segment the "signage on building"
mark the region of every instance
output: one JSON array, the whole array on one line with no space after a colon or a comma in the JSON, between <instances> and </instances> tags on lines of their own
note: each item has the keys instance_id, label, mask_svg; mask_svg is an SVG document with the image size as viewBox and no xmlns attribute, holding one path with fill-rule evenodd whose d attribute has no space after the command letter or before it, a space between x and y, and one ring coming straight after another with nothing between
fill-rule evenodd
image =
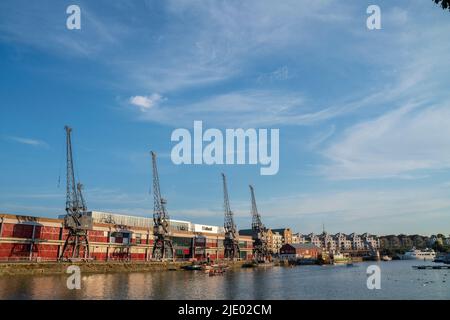
<instances>
[{"instance_id":1,"label":"signage on building","mask_svg":"<svg viewBox=\"0 0 450 320\"><path fill-rule=\"evenodd\" d=\"M213 233L218 233L219 231L219 227L215 226L203 225L198 224L194 224L194 231L196 232Z\"/></svg>"}]
</instances>

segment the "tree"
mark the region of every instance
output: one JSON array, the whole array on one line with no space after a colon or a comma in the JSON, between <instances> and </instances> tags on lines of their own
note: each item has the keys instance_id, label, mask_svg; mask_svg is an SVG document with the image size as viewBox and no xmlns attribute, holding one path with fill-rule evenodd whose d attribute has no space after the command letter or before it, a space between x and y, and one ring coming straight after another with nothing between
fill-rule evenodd
<instances>
[{"instance_id":1,"label":"tree","mask_svg":"<svg viewBox=\"0 0 450 320\"><path fill-rule=\"evenodd\" d=\"M450 11L450 0L433 0L435 3L440 5L444 10L447 9Z\"/></svg>"},{"instance_id":2,"label":"tree","mask_svg":"<svg viewBox=\"0 0 450 320\"><path fill-rule=\"evenodd\" d=\"M442 243L443 242L435 242L432 247L432 249L436 251L437 252L445 252L443 253L449 252L450 248Z\"/></svg>"}]
</instances>

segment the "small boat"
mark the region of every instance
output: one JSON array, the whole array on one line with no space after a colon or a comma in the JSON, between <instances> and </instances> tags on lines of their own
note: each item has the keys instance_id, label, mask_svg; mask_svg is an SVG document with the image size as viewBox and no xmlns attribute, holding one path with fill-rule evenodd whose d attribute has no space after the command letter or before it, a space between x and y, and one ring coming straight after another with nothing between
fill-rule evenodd
<instances>
[{"instance_id":1,"label":"small boat","mask_svg":"<svg viewBox=\"0 0 450 320\"><path fill-rule=\"evenodd\" d=\"M333 265L340 264L347 264L351 262L351 258L343 255L344 254L338 253L334 253L332 259L332 263Z\"/></svg>"},{"instance_id":2,"label":"small boat","mask_svg":"<svg viewBox=\"0 0 450 320\"><path fill-rule=\"evenodd\" d=\"M205 271L206 272L210 272L208 271L213 269L214 268L210 265L202 265L201 270Z\"/></svg>"},{"instance_id":3,"label":"small boat","mask_svg":"<svg viewBox=\"0 0 450 320\"><path fill-rule=\"evenodd\" d=\"M216 267L213 267L209 269L205 272L210 276L223 275L225 272L226 270L227 269L221 266L216 265Z\"/></svg>"},{"instance_id":4,"label":"small boat","mask_svg":"<svg viewBox=\"0 0 450 320\"><path fill-rule=\"evenodd\" d=\"M203 265L201 269L206 273L211 275L212 274L222 274L229 268L228 265L222 264L214 264L210 265Z\"/></svg>"},{"instance_id":5,"label":"small boat","mask_svg":"<svg viewBox=\"0 0 450 320\"><path fill-rule=\"evenodd\" d=\"M273 267L274 265L274 263L272 262L267 261L263 262L259 262L257 265L257 267Z\"/></svg>"},{"instance_id":6,"label":"small boat","mask_svg":"<svg viewBox=\"0 0 450 320\"><path fill-rule=\"evenodd\" d=\"M256 262L248 262L243 264L242 263L242 268L253 268L258 266L258 263Z\"/></svg>"},{"instance_id":7,"label":"small boat","mask_svg":"<svg viewBox=\"0 0 450 320\"><path fill-rule=\"evenodd\" d=\"M183 269L186 270L193 271L198 270L202 270L202 266L200 265L186 265L188 266L184 266Z\"/></svg>"},{"instance_id":8,"label":"small boat","mask_svg":"<svg viewBox=\"0 0 450 320\"><path fill-rule=\"evenodd\" d=\"M434 260L433 261L433 262L438 263L445 263L446 261L446 255L441 253L439 254L437 254Z\"/></svg>"},{"instance_id":9,"label":"small boat","mask_svg":"<svg viewBox=\"0 0 450 320\"><path fill-rule=\"evenodd\" d=\"M392 259L392 258L386 255L384 255L383 257L382 255L382 260L385 261L391 261Z\"/></svg>"},{"instance_id":10,"label":"small boat","mask_svg":"<svg viewBox=\"0 0 450 320\"><path fill-rule=\"evenodd\" d=\"M210 271L209 269L209 273L208 271L209 276L213 276L222 275L225 273L225 269L211 269Z\"/></svg>"}]
</instances>

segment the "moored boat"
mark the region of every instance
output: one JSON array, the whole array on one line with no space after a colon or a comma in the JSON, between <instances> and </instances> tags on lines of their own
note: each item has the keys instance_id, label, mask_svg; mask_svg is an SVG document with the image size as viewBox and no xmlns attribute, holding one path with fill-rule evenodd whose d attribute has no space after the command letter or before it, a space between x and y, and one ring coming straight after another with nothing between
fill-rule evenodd
<instances>
[{"instance_id":1,"label":"moored boat","mask_svg":"<svg viewBox=\"0 0 450 320\"><path fill-rule=\"evenodd\" d=\"M434 250L432 249L428 249L418 250L413 247L412 249L408 251L402 256L402 260L433 260L436 258L436 254Z\"/></svg>"},{"instance_id":2,"label":"moored boat","mask_svg":"<svg viewBox=\"0 0 450 320\"><path fill-rule=\"evenodd\" d=\"M243 264L242 263L242 268L253 268L258 266L258 263L256 262L248 262Z\"/></svg>"},{"instance_id":3,"label":"moored boat","mask_svg":"<svg viewBox=\"0 0 450 320\"><path fill-rule=\"evenodd\" d=\"M334 253L332 257L332 263L335 264L347 264L351 263L351 258L343 255L344 254L338 253Z\"/></svg>"},{"instance_id":4,"label":"moored boat","mask_svg":"<svg viewBox=\"0 0 450 320\"><path fill-rule=\"evenodd\" d=\"M194 271L197 270L202 270L202 266L200 265L192 264L194 265L188 265L183 267L184 270Z\"/></svg>"},{"instance_id":5,"label":"moored boat","mask_svg":"<svg viewBox=\"0 0 450 320\"><path fill-rule=\"evenodd\" d=\"M202 270L206 273L210 274L221 274L225 272L229 267L228 265L224 264L213 264L209 265L207 264L202 266Z\"/></svg>"},{"instance_id":6,"label":"moored boat","mask_svg":"<svg viewBox=\"0 0 450 320\"><path fill-rule=\"evenodd\" d=\"M440 262L446 264L450 264L450 253L443 253L439 255L432 261L436 262Z\"/></svg>"}]
</instances>

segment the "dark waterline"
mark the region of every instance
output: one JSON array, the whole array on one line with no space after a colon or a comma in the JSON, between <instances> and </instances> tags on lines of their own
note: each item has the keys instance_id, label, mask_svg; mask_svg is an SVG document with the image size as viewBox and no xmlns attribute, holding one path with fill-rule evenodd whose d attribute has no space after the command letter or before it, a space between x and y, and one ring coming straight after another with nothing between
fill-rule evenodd
<instances>
[{"instance_id":1,"label":"dark waterline","mask_svg":"<svg viewBox=\"0 0 450 320\"><path fill-rule=\"evenodd\" d=\"M92 274L82 276L82 288L78 290L68 290L66 284L68 275L42 276L0 276L0 299L450 299L450 270L415 270L412 265L433 264L432 262L414 261L391 261L389 262L367 262L355 264L354 267L338 266L300 266L292 268L280 267L245 269L232 270L221 276L211 277L201 272L191 271L179 271L132 273ZM381 269L381 290L369 290L366 285L367 279L366 268L372 264L377 264Z\"/></svg>"}]
</instances>

